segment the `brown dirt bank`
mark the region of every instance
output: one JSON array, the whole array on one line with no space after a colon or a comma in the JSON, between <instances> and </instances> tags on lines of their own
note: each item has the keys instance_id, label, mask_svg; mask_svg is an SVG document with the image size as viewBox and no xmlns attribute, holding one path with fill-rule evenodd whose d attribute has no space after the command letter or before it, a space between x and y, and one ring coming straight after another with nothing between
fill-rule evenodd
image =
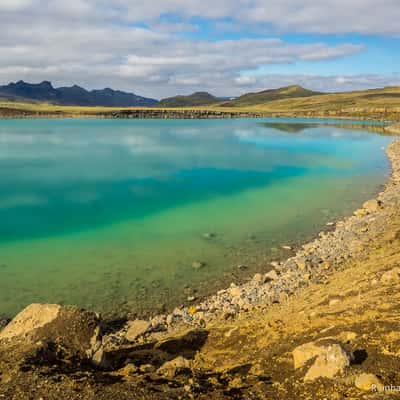
<instances>
[{"instance_id":1,"label":"brown dirt bank","mask_svg":"<svg viewBox=\"0 0 400 400\"><path fill-rule=\"evenodd\" d=\"M121 327L106 327L102 342L108 365L102 370L71 356L60 336L49 342L36 344L34 349L25 350L23 340L11 351L0 339L0 399L96 399L100 400L153 399L358 399L396 398L397 392L393 390L378 394L368 390L361 390L360 373L374 373L376 381L387 385L400 385L400 149L400 140L389 146L388 155L392 163L392 176L385 189L375 201L368 202L349 219L338 224L334 231L322 234L315 242L305 245L295 257L275 266L275 275L258 276L242 287L232 287L197 307L181 308L168 316L161 316L149 321L132 321ZM303 350L304 366L294 369L293 351L296 347L311 342L329 352L308 356ZM328 375L340 360L340 355L346 360L332 378L324 377L305 382L304 377L315 362L319 373ZM339 348L342 353L332 355L332 348Z\"/></svg>"}]
</instances>

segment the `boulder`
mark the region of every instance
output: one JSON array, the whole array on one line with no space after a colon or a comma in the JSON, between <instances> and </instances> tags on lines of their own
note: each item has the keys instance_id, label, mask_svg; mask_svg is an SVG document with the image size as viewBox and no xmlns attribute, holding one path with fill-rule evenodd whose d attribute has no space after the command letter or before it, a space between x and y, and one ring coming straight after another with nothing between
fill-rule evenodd
<instances>
[{"instance_id":1,"label":"boulder","mask_svg":"<svg viewBox=\"0 0 400 400\"><path fill-rule=\"evenodd\" d=\"M308 371L304 377L304 381L312 381L318 378L323 377L332 379L337 375L343 373L345 369L349 366L353 355L347 353L339 344L335 344L324 347L324 351L317 357L314 363Z\"/></svg>"},{"instance_id":2,"label":"boulder","mask_svg":"<svg viewBox=\"0 0 400 400\"><path fill-rule=\"evenodd\" d=\"M368 373L361 373L363 374L358 375L355 380L355 386L359 389L365 391L371 392L378 391L382 391L383 385L379 378L376 375Z\"/></svg>"},{"instance_id":3,"label":"boulder","mask_svg":"<svg viewBox=\"0 0 400 400\"><path fill-rule=\"evenodd\" d=\"M292 353L294 361L294 368L297 369L302 367L310 360L314 358L323 353L324 349L322 346L316 345L313 341L302 345L295 348Z\"/></svg>"},{"instance_id":4,"label":"boulder","mask_svg":"<svg viewBox=\"0 0 400 400\"><path fill-rule=\"evenodd\" d=\"M144 320L139 320L129 321L127 325L127 331L125 335L126 339L129 341L133 342L138 338L143 335L149 330L151 326L151 322Z\"/></svg>"},{"instance_id":5,"label":"boulder","mask_svg":"<svg viewBox=\"0 0 400 400\"><path fill-rule=\"evenodd\" d=\"M64 358L73 359L87 360L99 366L106 367L106 362L103 351L101 325L97 314L73 307L66 307L54 304L31 304L18 314L0 333L0 346L5 349L13 349L12 352L16 354L22 354L40 346L48 348L50 344L58 358L61 353Z\"/></svg>"}]
</instances>

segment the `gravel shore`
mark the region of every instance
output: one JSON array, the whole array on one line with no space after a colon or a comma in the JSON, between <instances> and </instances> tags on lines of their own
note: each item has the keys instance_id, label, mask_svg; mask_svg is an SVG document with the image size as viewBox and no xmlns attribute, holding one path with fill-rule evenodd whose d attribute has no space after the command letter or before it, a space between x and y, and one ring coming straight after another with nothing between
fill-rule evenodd
<instances>
[{"instance_id":1,"label":"gravel shore","mask_svg":"<svg viewBox=\"0 0 400 400\"><path fill-rule=\"evenodd\" d=\"M300 288L305 287L311 283L324 283L328 274L345 267L347 263L360 257L363 252L385 233L386 228L392 217L398 214L400 194L400 139L388 146L387 155L392 165L392 173L383 191L374 199L368 201L350 217L332 224L329 232L321 232L315 240L302 246L300 250L292 257L283 262L273 262L271 271L266 274L257 273L249 282L239 286L232 283L228 288L221 290L215 295L196 305L175 308L173 312L167 315L160 315L148 320L129 321L122 329L105 338L106 345L113 347L127 342L127 334L130 341L142 343L162 338L187 327L199 327L204 328L216 321L234 319L243 314L259 309L264 309L272 304L284 302ZM131 327L140 325L140 329Z\"/></svg>"}]
</instances>

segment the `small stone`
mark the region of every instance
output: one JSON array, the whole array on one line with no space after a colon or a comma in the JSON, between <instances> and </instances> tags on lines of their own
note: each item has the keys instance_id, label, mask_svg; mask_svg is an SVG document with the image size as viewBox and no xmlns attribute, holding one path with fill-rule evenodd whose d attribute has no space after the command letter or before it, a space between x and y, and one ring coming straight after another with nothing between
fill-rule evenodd
<instances>
[{"instance_id":1,"label":"small stone","mask_svg":"<svg viewBox=\"0 0 400 400\"><path fill-rule=\"evenodd\" d=\"M228 331L224 333L224 335L226 338L230 338L232 335L234 333L239 331L239 328L237 327L235 327L233 328Z\"/></svg>"},{"instance_id":2,"label":"small stone","mask_svg":"<svg viewBox=\"0 0 400 400\"><path fill-rule=\"evenodd\" d=\"M264 275L265 280L272 280L270 281L277 280L279 278L278 273L274 270L272 270L270 271Z\"/></svg>"},{"instance_id":3,"label":"small stone","mask_svg":"<svg viewBox=\"0 0 400 400\"><path fill-rule=\"evenodd\" d=\"M355 332L351 331L344 331L337 336L339 339L340 340L344 342L349 342L353 341L357 338L357 334Z\"/></svg>"},{"instance_id":4,"label":"small stone","mask_svg":"<svg viewBox=\"0 0 400 400\"><path fill-rule=\"evenodd\" d=\"M325 348L323 353L318 356L314 363L308 371L304 377L304 381L312 381L320 377L332 378L344 372L345 368L349 366L350 362L353 357L352 355L347 353L339 344L334 344Z\"/></svg>"},{"instance_id":5,"label":"small stone","mask_svg":"<svg viewBox=\"0 0 400 400\"><path fill-rule=\"evenodd\" d=\"M365 209L359 209L355 211L354 210L354 215L357 216L361 217L367 215L368 213L369 212Z\"/></svg>"},{"instance_id":6,"label":"small stone","mask_svg":"<svg viewBox=\"0 0 400 400\"><path fill-rule=\"evenodd\" d=\"M335 299L331 299L329 302L329 305L330 307L338 304L342 301L341 300L337 298L333 298Z\"/></svg>"},{"instance_id":7,"label":"small stone","mask_svg":"<svg viewBox=\"0 0 400 400\"><path fill-rule=\"evenodd\" d=\"M139 367L140 372L145 373L151 373L155 371L155 367L151 364L144 364Z\"/></svg>"},{"instance_id":8,"label":"small stone","mask_svg":"<svg viewBox=\"0 0 400 400\"><path fill-rule=\"evenodd\" d=\"M199 261L195 261L192 263L192 267L195 269L199 269L203 268L206 264L203 262Z\"/></svg>"},{"instance_id":9,"label":"small stone","mask_svg":"<svg viewBox=\"0 0 400 400\"><path fill-rule=\"evenodd\" d=\"M279 262L274 261L269 264L274 268L279 268L279 264L280 266Z\"/></svg>"},{"instance_id":10,"label":"small stone","mask_svg":"<svg viewBox=\"0 0 400 400\"><path fill-rule=\"evenodd\" d=\"M374 212L378 211L381 207L382 203L379 201L375 199L373 199L368 201L363 204L363 208L368 212Z\"/></svg>"},{"instance_id":11,"label":"small stone","mask_svg":"<svg viewBox=\"0 0 400 400\"><path fill-rule=\"evenodd\" d=\"M355 386L359 389L365 391L375 392L378 391L382 391L383 387L383 385L379 378L376 375L368 373L365 373L358 375L355 380Z\"/></svg>"},{"instance_id":12,"label":"small stone","mask_svg":"<svg viewBox=\"0 0 400 400\"><path fill-rule=\"evenodd\" d=\"M126 376L132 375L138 372L138 368L135 365L131 363L130 363L126 365L122 369L118 370L118 374Z\"/></svg>"},{"instance_id":13,"label":"small stone","mask_svg":"<svg viewBox=\"0 0 400 400\"><path fill-rule=\"evenodd\" d=\"M326 226L331 227L335 225L335 222L328 222L327 221Z\"/></svg>"},{"instance_id":14,"label":"small stone","mask_svg":"<svg viewBox=\"0 0 400 400\"><path fill-rule=\"evenodd\" d=\"M190 361L181 356L178 357L170 361L165 362L157 371L158 374L171 378L175 377L179 374L190 370L191 366L191 365Z\"/></svg>"},{"instance_id":15,"label":"small stone","mask_svg":"<svg viewBox=\"0 0 400 400\"><path fill-rule=\"evenodd\" d=\"M151 325L152 324L148 321L144 320L136 320L132 321L128 321L128 328L125 336L127 340L132 342L136 340L139 337L145 334L149 329Z\"/></svg>"},{"instance_id":16,"label":"small stone","mask_svg":"<svg viewBox=\"0 0 400 400\"><path fill-rule=\"evenodd\" d=\"M230 295L233 297L240 297L242 294L242 290L238 287L231 287L229 290Z\"/></svg>"},{"instance_id":17,"label":"small stone","mask_svg":"<svg viewBox=\"0 0 400 400\"><path fill-rule=\"evenodd\" d=\"M241 270L247 269L248 267L247 266L243 264L239 264L237 268Z\"/></svg>"},{"instance_id":18,"label":"small stone","mask_svg":"<svg viewBox=\"0 0 400 400\"><path fill-rule=\"evenodd\" d=\"M187 299L187 301L192 302L196 300L197 298L194 296L188 296Z\"/></svg>"},{"instance_id":19,"label":"small stone","mask_svg":"<svg viewBox=\"0 0 400 400\"><path fill-rule=\"evenodd\" d=\"M253 282L259 285L263 284L265 281L265 279L263 275L259 273L256 273L252 279Z\"/></svg>"},{"instance_id":20,"label":"small stone","mask_svg":"<svg viewBox=\"0 0 400 400\"><path fill-rule=\"evenodd\" d=\"M0 318L0 330L6 327L10 321L9 319L4 318Z\"/></svg>"},{"instance_id":21,"label":"small stone","mask_svg":"<svg viewBox=\"0 0 400 400\"><path fill-rule=\"evenodd\" d=\"M288 251L292 250L292 247L287 245L284 245L280 247L284 250L288 250Z\"/></svg>"},{"instance_id":22,"label":"small stone","mask_svg":"<svg viewBox=\"0 0 400 400\"><path fill-rule=\"evenodd\" d=\"M216 237L216 234L211 232L206 232L208 233L204 233L203 236L206 239L212 239Z\"/></svg>"},{"instance_id":23,"label":"small stone","mask_svg":"<svg viewBox=\"0 0 400 400\"><path fill-rule=\"evenodd\" d=\"M306 268L306 264L305 259L297 259L296 262L297 267L302 271L304 271Z\"/></svg>"}]
</instances>

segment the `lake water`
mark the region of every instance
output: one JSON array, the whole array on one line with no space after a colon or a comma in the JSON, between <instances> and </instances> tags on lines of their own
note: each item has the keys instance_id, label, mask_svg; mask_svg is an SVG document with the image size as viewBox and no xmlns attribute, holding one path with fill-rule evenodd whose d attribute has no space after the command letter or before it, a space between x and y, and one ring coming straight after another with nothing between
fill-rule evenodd
<instances>
[{"instance_id":1,"label":"lake water","mask_svg":"<svg viewBox=\"0 0 400 400\"><path fill-rule=\"evenodd\" d=\"M99 311L109 317L158 313L187 301L188 296L200 297L249 277L256 271L268 271L270 261L283 256L281 246L309 240L330 221L348 214L377 192L388 176L389 168L384 149L392 139L361 129L350 129L334 125L324 126L324 120L239 119L231 120L0 120L0 315L12 315L31 302L52 302L77 305ZM197 262L205 264L199 270L192 266Z\"/></svg>"}]
</instances>

